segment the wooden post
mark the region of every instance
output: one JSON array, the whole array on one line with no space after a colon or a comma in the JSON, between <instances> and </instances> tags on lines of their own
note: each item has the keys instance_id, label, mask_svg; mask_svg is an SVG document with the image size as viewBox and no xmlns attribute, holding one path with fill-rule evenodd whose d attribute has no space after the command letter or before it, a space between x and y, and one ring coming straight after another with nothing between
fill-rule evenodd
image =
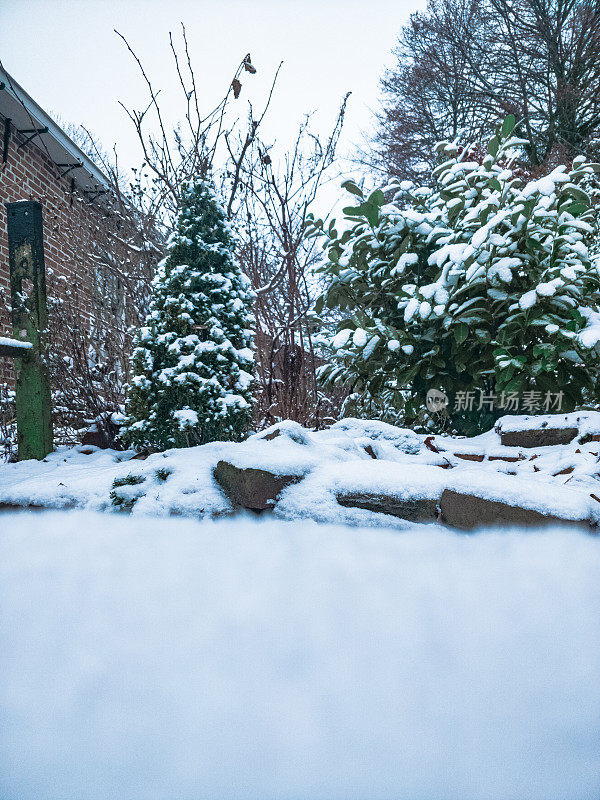
<instances>
[{"instance_id":1,"label":"wooden post","mask_svg":"<svg viewBox=\"0 0 600 800\"><path fill-rule=\"evenodd\" d=\"M17 341L31 343L31 347L23 356L15 358L18 455L19 460L44 458L53 448L50 386L45 345L47 314L42 215L42 205L34 200L6 204L7 212L13 334Z\"/></svg>"}]
</instances>

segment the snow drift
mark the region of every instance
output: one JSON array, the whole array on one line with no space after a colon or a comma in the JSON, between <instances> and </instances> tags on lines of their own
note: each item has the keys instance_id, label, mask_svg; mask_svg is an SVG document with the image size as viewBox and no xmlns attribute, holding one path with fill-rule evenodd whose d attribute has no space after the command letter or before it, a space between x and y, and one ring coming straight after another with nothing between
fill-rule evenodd
<instances>
[{"instance_id":1,"label":"snow drift","mask_svg":"<svg viewBox=\"0 0 600 800\"><path fill-rule=\"evenodd\" d=\"M114 800L283 799L326 800L594 800L600 793L600 549L597 537L554 529L543 533L501 532L462 537L437 528L413 527L410 534L243 518L203 523L75 512L3 514L0 541L0 796L5 800Z\"/></svg>"}]
</instances>

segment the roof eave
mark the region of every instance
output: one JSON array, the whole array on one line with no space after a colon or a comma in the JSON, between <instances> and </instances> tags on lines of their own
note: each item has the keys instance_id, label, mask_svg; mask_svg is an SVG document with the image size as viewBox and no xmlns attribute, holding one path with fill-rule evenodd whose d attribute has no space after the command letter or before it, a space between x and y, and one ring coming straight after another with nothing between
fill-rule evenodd
<instances>
[{"instance_id":1,"label":"roof eave","mask_svg":"<svg viewBox=\"0 0 600 800\"><path fill-rule=\"evenodd\" d=\"M11 117L11 113L4 113L3 106L10 112L9 105L14 111L16 102L27 115L41 129L47 128L49 132L38 134L41 141L46 143L47 147L42 147L34 138L31 142L48 155L50 149L63 152L75 162L79 162L81 166L74 169L69 173L74 179L76 184L85 192L103 191L110 192L111 186L110 181L91 159L82 151L62 129L35 101L20 85L15 79L0 66L0 114L5 117ZM53 142L55 146L51 149L49 145Z\"/></svg>"}]
</instances>

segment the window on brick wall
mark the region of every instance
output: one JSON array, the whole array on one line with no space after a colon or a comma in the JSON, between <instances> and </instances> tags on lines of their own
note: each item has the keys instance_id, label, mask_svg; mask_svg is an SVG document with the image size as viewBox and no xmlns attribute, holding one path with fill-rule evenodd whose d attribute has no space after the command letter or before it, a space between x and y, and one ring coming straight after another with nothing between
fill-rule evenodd
<instances>
[{"instance_id":1,"label":"window on brick wall","mask_svg":"<svg viewBox=\"0 0 600 800\"><path fill-rule=\"evenodd\" d=\"M124 285L116 269L107 260L97 261L92 271L92 295L91 348L89 355L92 363L100 364L113 363L116 353L121 351L124 338L126 325L125 318L125 296Z\"/></svg>"},{"instance_id":2,"label":"window on brick wall","mask_svg":"<svg viewBox=\"0 0 600 800\"><path fill-rule=\"evenodd\" d=\"M94 315L97 325L101 328L109 327L123 330L125 323L125 295L123 283L114 267L109 262L101 261L94 266L92 280L92 298Z\"/></svg>"}]
</instances>

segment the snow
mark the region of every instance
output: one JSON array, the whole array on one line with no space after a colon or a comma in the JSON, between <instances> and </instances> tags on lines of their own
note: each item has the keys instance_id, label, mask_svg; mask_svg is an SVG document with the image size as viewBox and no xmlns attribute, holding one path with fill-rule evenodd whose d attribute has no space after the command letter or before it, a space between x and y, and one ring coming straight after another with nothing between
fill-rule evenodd
<instances>
[{"instance_id":1,"label":"snow","mask_svg":"<svg viewBox=\"0 0 600 800\"><path fill-rule=\"evenodd\" d=\"M581 315L586 319L587 323L584 329L577 335L577 339L580 344L587 348L593 348L600 340L600 313L588 308L579 308Z\"/></svg>"},{"instance_id":2,"label":"snow","mask_svg":"<svg viewBox=\"0 0 600 800\"><path fill-rule=\"evenodd\" d=\"M503 531L464 536L422 526L403 533L238 518L232 521L150 520L78 512L37 514L24 512L4 516L0 544L0 796L5 800L113 800L281 799L348 800L592 800L600 794L600 545L596 537L558 529L528 533Z\"/></svg>"},{"instance_id":3,"label":"snow","mask_svg":"<svg viewBox=\"0 0 600 800\"><path fill-rule=\"evenodd\" d=\"M550 493L549 487L537 481L520 476L518 481L514 480L513 476L475 471L464 470L449 482L453 490L493 501L500 502L529 509L546 516L557 516L565 520L579 521L595 515L598 504L585 491L569 487L553 486Z\"/></svg>"},{"instance_id":4,"label":"snow","mask_svg":"<svg viewBox=\"0 0 600 800\"><path fill-rule=\"evenodd\" d=\"M512 279L512 273L511 268L520 266L520 260L515 258L510 258L506 257L497 260L488 270L488 278L492 281L495 277L504 282L509 284Z\"/></svg>"},{"instance_id":5,"label":"snow","mask_svg":"<svg viewBox=\"0 0 600 800\"><path fill-rule=\"evenodd\" d=\"M356 347L363 348L367 342L368 335L366 331L358 327L354 332L353 337L353 343Z\"/></svg>"},{"instance_id":6,"label":"snow","mask_svg":"<svg viewBox=\"0 0 600 800\"><path fill-rule=\"evenodd\" d=\"M332 344L333 348L337 350L344 347L348 341L352 332L350 329L343 329L345 330L339 331L333 339Z\"/></svg>"},{"instance_id":7,"label":"snow","mask_svg":"<svg viewBox=\"0 0 600 800\"><path fill-rule=\"evenodd\" d=\"M500 418L496 423L496 430L500 432L546 429L578 428L587 432L600 433L600 412L594 411L581 411L562 414L532 415L507 415Z\"/></svg>"},{"instance_id":8,"label":"snow","mask_svg":"<svg viewBox=\"0 0 600 800\"><path fill-rule=\"evenodd\" d=\"M28 350L32 348L33 346L31 342L16 340L16 339L4 337L0 336L0 345L15 347L21 349Z\"/></svg>"},{"instance_id":9,"label":"snow","mask_svg":"<svg viewBox=\"0 0 600 800\"><path fill-rule=\"evenodd\" d=\"M439 497L445 487L534 509L560 518L589 520L593 524L600 523L600 484L599 463L600 411L583 411L566 414L507 416L500 418L491 432L470 439L425 435L374 420L343 419L323 431L309 431L293 421L283 421L241 443L217 442L201 446L170 450L139 459L133 451L116 452L87 445L71 448L62 447L42 460L0 465L0 505L113 512L128 510L135 516L215 518L238 513L212 475L220 459L242 469L250 468L303 479L282 492L273 512L281 518L380 527L406 528L406 522L380 512L345 507L337 499L350 493L381 494L401 500L411 497ZM578 433L570 444L532 448L502 446L502 432L559 428L578 428Z\"/></svg>"},{"instance_id":10,"label":"snow","mask_svg":"<svg viewBox=\"0 0 600 800\"><path fill-rule=\"evenodd\" d=\"M173 415L177 420L179 424L179 427L183 429L197 425L199 420L197 412L187 407L186 408L174 411Z\"/></svg>"},{"instance_id":11,"label":"snow","mask_svg":"<svg viewBox=\"0 0 600 800\"><path fill-rule=\"evenodd\" d=\"M416 298L411 298L408 302L405 308L404 313L404 319L406 323L409 323L413 318L419 309L421 304Z\"/></svg>"},{"instance_id":12,"label":"snow","mask_svg":"<svg viewBox=\"0 0 600 800\"><path fill-rule=\"evenodd\" d=\"M178 515L210 517L232 512L231 505L213 480L212 469L221 456L221 446L217 444L196 448L189 448L151 455L146 460L131 460L135 451L119 452L92 447L60 448L41 462L32 460L0 466L0 502L10 505L27 505L57 509L75 507L92 510L105 511L113 509L110 497L113 480L141 475L146 496L142 496L135 505L132 513L160 516ZM168 480L162 482L157 476L158 470L169 470ZM124 494L126 487L121 487L120 494Z\"/></svg>"},{"instance_id":13,"label":"snow","mask_svg":"<svg viewBox=\"0 0 600 800\"><path fill-rule=\"evenodd\" d=\"M403 274L407 266L415 265L418 261L418 255L410 253L412 254L403 254L399 257L396 265L394 269L394 274L399 275Z\"/></svg>"},{"instance_id":14,"label":"snow","mask_svg":"<svg viewBox=\"0 0 600 800\"><path fill-rule=\"evenodd\" d=\"M222 455L230 463L239 468L249 468L264 469L276 475L304 475L317 465L322 458L327 456L327 452L317 453L315 447L303 446L286 437L281 437L275 442L252 439L250 448L241 446L224 449ZM341 458L342 454L330 449L328 456Z\"/></svg>"},{"instance_id":15,"label":"snow","mask_svg":"<svg viewBox=\"0 0 600 800\"><path fill-rule=\"evenodd\" d=\"M308 519L321 523L343 522L347 524L379 527L383 516L388 527L406 529L413 526L404 520L358 508L341 507L336 497L354 493L369 495L386 495L398 500L421 499L436 499L450 482L447 471L435 467L410 463L393 463L383 460L370 463L367 470L361 461L342 464L327 464L314 470L302 481L287 487L282 493L274 513L283 519L300 521Z\"/></svg>"},{"instance_id":16,"label":"snow","mask_svg":"<svg viewBox=\"0 0 600 800\"><path fill-rule=\"evenodd\" d=\"M532 181L526 185L522 192L523 198L528 198L538 193L543 195L550 196L555 192L555 184L551 176L546 176L536 181Z\"/></svg>"},{"instance_id":17,"label":"snow","mask_svg":"<svg viewBox=\"0 0 600 800\"><path fill-rule=\"evenodd\" d=\"M419 307L419 314L422 319L426 319L431 315L432 307L430 303L426 301L422 301Z\"/></svg>"},{"instance_id":18,"label":"snow","mask_svg":"<svg viewBox=\"0 0 600 800\"><path fill-rule=\"evenodd\" d=\"M363 357L365 360L371 357L381 340L377 334L370 338L368 342L363 351Z\"/></svg>"},{"instance_id":19,"label":"snow","mask_svg":"<svg viewBox=\"0 0 600 800\"><path fill-rule=\"evenodd\" d=\"M535 289L527 292L523 294L519 300L519 305L522 310L526 310L532 307L536 303L537 299L537 294Z\"/></svg>"}]
</instances>

